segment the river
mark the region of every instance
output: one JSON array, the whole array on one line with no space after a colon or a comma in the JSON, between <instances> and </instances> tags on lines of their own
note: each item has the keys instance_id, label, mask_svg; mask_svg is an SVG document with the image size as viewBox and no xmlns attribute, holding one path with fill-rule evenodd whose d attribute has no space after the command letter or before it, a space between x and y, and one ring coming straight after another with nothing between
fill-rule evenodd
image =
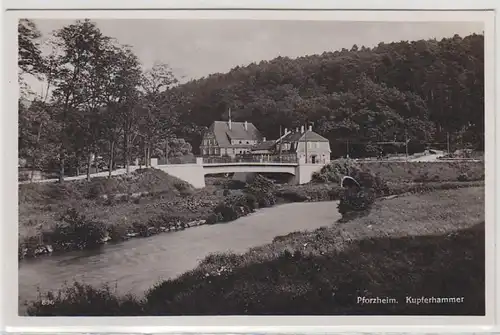
<instances>
[{"instance_id":1,"label":"river","mask_svg":"<svg viewBox=\"0 0 500 335\"><path fill-rule=\"evenodd\" d=\"M201 260L211 253L228 251L242 253L250 248L271 242L275 236L285 235L295 231L313 230L323 226L331 225L341 217L336 208L337 202L318 202L316 203L294 203L263 209L229 223L194 227L181 231L161 234L146 238L139 238L116 244L108 244L97 250L87 251L79 251L22 261L19 267L19 291L20 313L24 312L23 302L37 299L39 290L43 292L60 288L66 283L70 285L76 280L94 286L100 286L107 283L121 294L130 293L140 296L159 281L177 276L196 267Z\"/></svg>"}]
</instances>

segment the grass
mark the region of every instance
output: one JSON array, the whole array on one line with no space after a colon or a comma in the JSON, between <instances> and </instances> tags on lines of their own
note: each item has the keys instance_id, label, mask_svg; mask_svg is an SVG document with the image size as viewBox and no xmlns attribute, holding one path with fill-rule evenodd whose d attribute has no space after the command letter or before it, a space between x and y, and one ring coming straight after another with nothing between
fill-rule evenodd
<instances>
[{"instance_id":1,"label":"grass","mask_svg":"<svg viewBox=\"0 0 500 335\"><path fill-rule=\"evenodd\" d=\"M325 167L318 173L313 176L313 180L317 182L340 182L341 177L348 174L351 175L353 171L363 171L381 177L386 182L398 183L439 181L443 182L458 181L473 181L484 180L485 171L484 162L461 162L454 161L432 162L394 162L370 161L335 160Z\"/></svg>"},{"instance_id":2,"label":"grass","mask_svg":"<svg viewBox=\"0 0 500 335\"><path fill-rule=\"evenodd\" d=\"M36 249L42 245L51 244L48 238L58 225L61 217L68 209L74 209L80 214L92 221L98 223L111 233L112 238L121 239L130 230L139 224L155 226L175 220L188 221L204 218L218 202L219 196L213 194L214 187L196 191L188 184L159 170L150 169L131 172L131 176L115 176L110 179L106 178L96 178L89 181L73 181L62 184L57 183L37 184L23 184L19 186L19 241L20 248ZM126 194L116 200L115 194ZM129 194L142 194L133 198Z\"/></svg>"},{"instance_id":3,"label":"grass","mask_svg":"<svg viewBox=\"0 0 500 335\"><path fill-rule=\"evenodd\" d=\"M403 196L388 200L379 200L367 215L311 232L298 232L276 238L272 243L252 249L244 254L215 254L205 258L197 268L175 279L162 282L150 290L143 299L113 297L113 306L100 315L221 315L256 314L363 315L484 315L484 187L471 187ZM86 292L75 295L67 289L58 294L51 304L44 304L39 300L29 307L29 315L96 315L94 307L100 303L100 299L110 299L103 289L88 288ZM405 296L464 297L464 303L415 305L405 303ZM361 305L355 302L362 296L396 298L400 303L383 305Z\"/></svg>"}]
</instances>

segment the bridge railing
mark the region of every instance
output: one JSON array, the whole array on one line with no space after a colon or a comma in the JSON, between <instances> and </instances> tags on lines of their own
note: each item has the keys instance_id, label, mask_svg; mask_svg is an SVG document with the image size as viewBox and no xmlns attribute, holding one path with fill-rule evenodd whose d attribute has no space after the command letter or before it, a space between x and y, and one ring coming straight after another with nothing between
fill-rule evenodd
<instances>
[{"instance_id":1,"label":"bridge railing","mask_svg":"<svg viewBox=\"0 0 500 335\"><path fill-rule=\"evenodd\" d=\"M269 156L265 155L259 155L248 156L226 157L203 157L203 163L210 164L217 164L240 163L298 163L298 160L296 156L288 155L279 156L277 155L273 155Z\"/></svg>"},{"instance_id":2,"label":"bridge railing","mask_svg":"<svg viewBox=\"0 0 500 335\"><path fill-rule=\"evenodd\" d=\"M188 164L195 164L196 162L196 157L194 156L190 156L186 157L170 157L168 160L164 158L158 158L157 160L157 164L160 165L169 165Z\"/></svg>"}]
</instances>

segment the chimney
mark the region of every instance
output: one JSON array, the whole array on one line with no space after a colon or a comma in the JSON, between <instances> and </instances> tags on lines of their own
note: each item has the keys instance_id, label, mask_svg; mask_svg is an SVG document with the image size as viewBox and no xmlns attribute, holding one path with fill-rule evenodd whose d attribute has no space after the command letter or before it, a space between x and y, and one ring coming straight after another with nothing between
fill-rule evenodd
<instances>
[{"instance_id":1,"label":"chimney","mask_svg":"<svg viewBox=\"0 0 500 335\"><path fill-rule=\"evenodd\" d=\"M312 131L312 125L309 125L309 131Z\"/></svg>"},{"instance_id":2,"label":"chimney","mask_svg":"<svg viewBox=\"0 0 500 335\"><path fill-rule=\"evenodd\" d=\"M304 126L301 126L301 133L304 133L305 129L304 130Z\"/></svg>"},{"instance_id":3,"label":"chimney","mask_svg":"<svg viewBox=\"0 0 500 335\"><path fill-rule=\"evenodd\" d=\"M284 133L284 135L287 135L288 134L288 130L289 129L285 128Z\"/></svg>"},{"instance_id":4,"label":"chimney","mask_svg":"<svg viewBox=\"0 0 500 335\"><path fill-rule=\"evenodd\" d=\"M266 142L266 137L263 137L262 140L264 142Z\"/></svg>"},{"instance_id":5,"label":"chimney","mask_svg":"<svg viewBox=\"0 0 500 335\"><path fill-rule=\"evenodd\" d=\"M296 131L298 134L299 130L299 127L296 127Z\"/></svg>"},{"instance_id":6,"label":"chimney","mask_svg":"<svg viewBox=\"0 0 500 335\"><path fill-rule=\"evenodd\" d=\"M248 124L246 120L244 123L245 132L246 131L248 131Z\"/></svg>"}]
</instances>

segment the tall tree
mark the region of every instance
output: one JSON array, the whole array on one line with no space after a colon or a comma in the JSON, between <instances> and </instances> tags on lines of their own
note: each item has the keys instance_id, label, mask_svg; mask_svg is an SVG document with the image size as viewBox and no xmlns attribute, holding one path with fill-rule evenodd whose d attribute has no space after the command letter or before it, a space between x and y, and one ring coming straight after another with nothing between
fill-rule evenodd
<instances>
[{"instance_id":1,"label":"tall tree","mask_svg":"<svg viewBox=\"0 0 500 335\"><path fill-rule=\"evenodd\" d=\"M174 133L174 129L177 123L174 106L176 102L175 92L171 92L171 88L178 82L169 66L163 63L155 63L153 67L144 72L141 79L141 86L144 92L143 105L141 109L141 115L139 123L141 137L143 141L144 159L146 167L150 164L151 154L159 141L165 141L165 147L168 147L168 140L173 138ZM169 159L166 153L164 158Z\"/></svg>"},{"instance_id":2,"label":"tall tree","mask_svg":"<svg viewBox=\"0 0 500 335\"><path fill-rule=\"evenodd\" d=\"M102 34L95 24L88 20L83 20L64 27L54 33L53 48L57 52L53 56L53 61L57 65L53 75L54 89L52 93L53 102L56 106L54 118L60 125L59 142L60 146L59 155L59 179L61 183L64 179L66 157L77 146L84 146L88 155L91 145L86 137L75 139L72 132L76 128L74 124L86 119L81 117L82 110L89 111L89 107L94 108L97 103L96 96L88 89L89 85L93 85L93 80L100 75L104 77L108 74L99 72L98 66L104 44L109 43L109 39Z\"/></svg>"}]
</instances>

